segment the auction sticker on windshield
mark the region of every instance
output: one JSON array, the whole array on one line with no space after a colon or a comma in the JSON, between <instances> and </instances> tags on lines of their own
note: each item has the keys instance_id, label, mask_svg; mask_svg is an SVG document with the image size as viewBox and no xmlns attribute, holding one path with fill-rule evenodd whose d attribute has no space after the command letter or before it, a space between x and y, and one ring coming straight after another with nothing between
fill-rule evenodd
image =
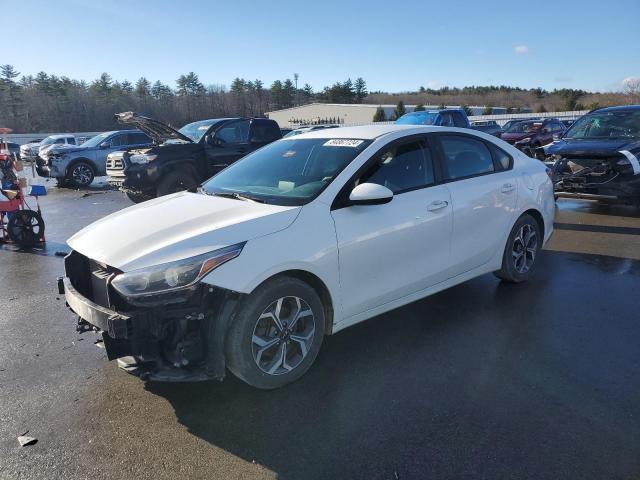
<instances>
[{"instance_id":1,"label":"auction sticker on windshield","mask_svg":"<svg viewBox=\"0 0 640 480\"><path fill-rule=\"evenodd\" d=\"M349 139L331 139L324 143L323 146L327 146L348 147L355 148L359 146L363 143L363 140Z\"/></svg>"}]
</instances>

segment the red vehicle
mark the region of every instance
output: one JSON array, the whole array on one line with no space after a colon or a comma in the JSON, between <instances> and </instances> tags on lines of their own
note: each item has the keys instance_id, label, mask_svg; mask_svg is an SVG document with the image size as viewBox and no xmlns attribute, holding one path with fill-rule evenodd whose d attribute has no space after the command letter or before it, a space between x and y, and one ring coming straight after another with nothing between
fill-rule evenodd
<instances>
[{"instance_id":1,"label":"red vehicle","mask_svg":"<svg viewBox=\"0 0 640 480\"><path fill-rule=\"evenodd\" d=\"M41 215L38 197L47 193L43 186L33 186L30 195L36 197L37 211L31 210L25 199L22 187L14 172L15 165L13 156L5 147L6 142L2 140L0 145L0 241L11 241L23 247L32 247L45 241L44 233L45 225ZM0 129L1 134L9 133L9 129Z\"/></svg>"},{"instance_id":2,"label":"red vehicle","mask_svg":"<svg viewBox=\"0 0 640 480\"><path fill-rule=\"evenodd\" d=\"M560 121L554 118L548 119L529 120L516 123L503 133L500 138L505 141L513 145L528 155L534 157L537 148L552 143L554 135L559 136L565 132L566 128Z\"/></svg>"}]
</instances>

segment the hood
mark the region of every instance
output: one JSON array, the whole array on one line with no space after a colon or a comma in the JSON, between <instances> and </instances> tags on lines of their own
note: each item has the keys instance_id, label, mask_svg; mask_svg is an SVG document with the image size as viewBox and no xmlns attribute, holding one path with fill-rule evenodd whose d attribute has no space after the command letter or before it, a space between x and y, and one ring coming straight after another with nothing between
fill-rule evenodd
<instances>
[{"instance_id":1,"label":"hood","mask_svg":"<svg viewBox=\"0 0 640 480\"><path fill-rule=\"evenodd\" d=\"M549 155L557 154L558 155L573 155L580 156L584 155L609 156L613 153L621 150L634 151L640 148L640 138L599 139L563 139L557 140L545 147L545 153Z\"/></svg>"},{"instance_id":2,"label":"hood","mask_svg":"<svg viewBox=\"0 0 640 480\"><path fill-rule=\"evenodd\" d=\"M46 152L51 154L70 153L76 152L78 151L87 150L87 147L83 147L82 145L64 144L52 144L54 145L47 146L41 150L41 153Z\"/></svg>"},{"instance_id":3,"label":"hood","mask_svg":"<svg viewBox=\"0 0 640 480\"><path fill-rule=\"evenodd\" d=\"M288 227L295 219L302 207L279 206L185 192L181 192L145 202L110 215L86 227L68 240L69 246L87 257L124 271L128 271L183 259L270 234Z\"/></svg>"},{"instance_id":4,"label":"hood","mask_svg":"<svg viewBox=\"0 0 640 480\"><path fill-rule=\"evenodd\" d=\"M127 125L132 125L150 136L156 144L162 144L169 140L180 140L193 143L191 139L170 126L160 121L147 117L134 112L124 112L114 115L114 119L119 123Z\"/></svg>"},{"instance_id":5,"label":"hood","mask_svg":"<svg viewBox=\"0 0 640 480\"><path fill-rule=\"evenodd\" d=\"M516 142L521 140L525 138L534 136L534 135L539 132L533 131L529 132L517 133L512 133L504 132L500 138L506 141Z\"/></svg>"}]
</instances>

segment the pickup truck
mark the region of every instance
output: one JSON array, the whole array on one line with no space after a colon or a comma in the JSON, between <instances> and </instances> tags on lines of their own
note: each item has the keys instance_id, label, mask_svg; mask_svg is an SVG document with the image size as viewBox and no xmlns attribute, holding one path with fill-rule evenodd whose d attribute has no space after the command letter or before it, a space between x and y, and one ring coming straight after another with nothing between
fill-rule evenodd
<instances>
[{"instance_id":1,"label":"pickup truck","mask_svg":"<svg viewBox=\"0 0 640 480\"><path fill-rule=\"evenodd\" d=\"M107 172L110 184L119 188L133 201L137 203L156 197L194 188L232 163L251 152L282 137L279 126L275 121L265 118L227 118L203 120L187 124L178 130L160 121L132 112L125 112L115 115L116 122L135 127L152 137L153 145L147 148L128 149L110 154L107 158Z\"/></svg>"}]
</instances>

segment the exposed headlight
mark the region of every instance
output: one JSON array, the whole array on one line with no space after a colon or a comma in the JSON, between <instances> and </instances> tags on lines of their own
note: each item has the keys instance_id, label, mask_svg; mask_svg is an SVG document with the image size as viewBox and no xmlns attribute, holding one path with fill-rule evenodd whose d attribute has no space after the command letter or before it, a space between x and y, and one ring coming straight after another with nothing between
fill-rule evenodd
<instances>
[{"instance_id":1,"label":"exposed headlight","mask_svg":"<svg viewBox=\"0 0 640 480\"><path fill-rule=\"evenodd\" d=\"M156 154L137 154L135 155L131 155L129 158L130 162L136 164L145 164L154 160L158 157Z\"/></svg>"},{"instance_id":2,"label":"exposed headlight","mask_svg":"<svg viewBox=\"0 0 640 480\"><path fill-rule=\"evenodd\" d=\"M124 273L117 276L112 280L112 286L123 296L136 298L188 288L200 281L207 273L239 255L244 247L244 242L220 249L206 254L156 266Z\"/></svg>"}]
</instances>

